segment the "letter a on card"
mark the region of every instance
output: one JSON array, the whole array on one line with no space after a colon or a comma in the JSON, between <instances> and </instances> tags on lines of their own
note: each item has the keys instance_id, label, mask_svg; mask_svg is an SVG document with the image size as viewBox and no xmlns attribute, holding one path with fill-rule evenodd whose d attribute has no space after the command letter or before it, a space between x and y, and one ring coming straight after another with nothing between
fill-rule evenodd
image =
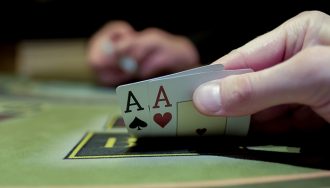
<instances>
[{"instance_id":1,"label":"letter a on card","mask_svg":"<svg viewBox=\"0 0 330 188\"><path fill-rule=\"evenodd\" d=\"M176 115L175 106L173 102L171 96L175 93L169 93L169 91L165 85L164 87L162 80L156 80L158 81L153 80L155 81L150 81L149 86L149 104L151 107L150 111L150 115L151 123L150 121L151 128L154 134L154 135L161 136L175 136L176 134Z\"/></svg>"},{"instance_id":2,"label":"letter a on card","mask_svg":"<svg viewBox=\"0 0 330 188\"><path fill-rule=\"evenodd\" d=\"M148 103L148 99L147 82L138 82L136 83L124 85L117 87L116 91L120 104L123 117L126 127L129 133L136 136L141 136L150 135L150 121Z\"/></svg>"}]
</instances>

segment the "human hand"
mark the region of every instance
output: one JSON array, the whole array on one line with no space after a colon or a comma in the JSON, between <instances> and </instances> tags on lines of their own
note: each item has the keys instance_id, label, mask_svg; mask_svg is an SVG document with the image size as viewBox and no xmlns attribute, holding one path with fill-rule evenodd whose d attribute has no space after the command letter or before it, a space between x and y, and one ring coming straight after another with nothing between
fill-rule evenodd
<instances>
[{"instance_id":1,"label":"human hand","mask_svg":"<svg viewBox=\"0 0 330 188\"><path fill-rule=\"evenodd\" d=\"M100 81L104 84L111 86L115 86L134 79L138 79L140 80L156 76L163 73L176 72L196 67L199 65L199 58L197 50L189 39L183 36L174 35L155 28L149 28L140 32L135 31L127 22L120 22L115 25L111 23L94 36L90 44L89 55L91 64L94 68L99 76ZM138 69L135 73L126 72L119 67L118 62L121 57L129 57L134 59L138 65ZM104 40L110 40L114 47L110 55L102 53L101 45ZM120 37L116 37L115 41L112 36L115 29ZM115 28L118 27L122 29Z\"/></svg>"},{"instance_id":2,"label":"human hand","mask_svg":"<svg viewBox=\"0 0 330 188\"><path fill-rule=\"evenodd\" d=\"M136 32L131 25L126 22L122 21L112 21L107 24L91 38L88 48L88 61L93 70L95 70L97 80L106 85L112 86L117 85L120 83L125 82L131 79L132 75L126 73L122 70L118 64L118 62L120 59L120 55L117 50L116 46L128 40L132 40Z\"/></svg>"},{"instance_id":3,"label":"human hand","mask_svg":"<svg viewBox=\"0 0 330 188\"><path fill-rule=\"evenodd\" d=\"M305 133L317 132L323 127L329 126L330 120L330 17L323 13L316 11L302 13L291 19L272 31L255 39L214 62L223 64L226 69L252 68L255 72L242 75L229 76L223 79L211 81L202 85L195 90L193 100L196 107L200 112L207 115L224 116L235 116L252 114L250 134L279 135L277 134Z\"/></svg>"}]
</instances>

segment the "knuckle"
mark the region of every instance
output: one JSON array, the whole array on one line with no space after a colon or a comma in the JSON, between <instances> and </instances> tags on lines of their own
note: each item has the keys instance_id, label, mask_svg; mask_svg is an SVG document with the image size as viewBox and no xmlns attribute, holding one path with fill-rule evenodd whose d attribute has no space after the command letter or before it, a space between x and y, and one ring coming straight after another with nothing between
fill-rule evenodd
<instances>
[{"instance_id":1,"label":"knuckle","mask_svg":"<svg viewBox=\"0 0 330 188\"><path fill-rule=\"evenodd\" d=\"M161 30L157 28L151 27L146 29L143 31L146 35L159 35L161 32Z\"/></svg>"},{"instance_id":2,"label":"knuckle","mask_svg":"<svg viewBox=\"0 0 330 188\"><path fill-rule=\"evenodd\" d=\"M129 28L129 24L127 22L120 20L112 20L114 21L110 21L106 23L104 27L107 28L117 28L115 27L122 28Z\"/></svg>"},{"instance_id":3,"label":"knuckle","mask_svg":"<svg viewBox=\"0 0 330 188\"><path fill-rule=\"evenodd\" d=\"M290 29L295 33L297 32L297 28L298 28L306 30L309 28L312 29L318 28L323 21L327 16L326 14L320 11L314 10L310 11L305 11L300 13L291 19L285 22L281 26L281 27Z\"/></svg>"},{"instance_id":4,"label":"knuckle","mask_svg":"<svg viewBox=\"0 0 330 188\"><path fill-rule=\"evenodd\" d=\"M168 37L169 35L168 33L160 29L151 27L152 28L148 28L144 30L143 30L141 34L145 37L149 38L153 40L160 40Z\"/></svg>"},{"instance_id":5,"label":"knuckle","mask_svg":"<svg viewBox=\"0 0 330 188\"><path fill-rule=\"evenodd\" d=\"M306 18L311 19L319 19L325 16L325 13L322 12L317 10L312 10L310 11L304 11L299 14L298 17Z\"/></svg>"},{"instance_id":6,"label":"knuckle","mask_svg":"<svg viewBox=\"0 0 330 188\"><path fill-rule=\"evenodd\" d=\"M249 76L241 76L234 75L224 79L224 80L220 85L221 89L220 89L222 100L223 109L228 112L239 111L239 106L245 105L246 104L252 99L253 95L253 89L251 79Z\"/></svg>"}]
</instances>

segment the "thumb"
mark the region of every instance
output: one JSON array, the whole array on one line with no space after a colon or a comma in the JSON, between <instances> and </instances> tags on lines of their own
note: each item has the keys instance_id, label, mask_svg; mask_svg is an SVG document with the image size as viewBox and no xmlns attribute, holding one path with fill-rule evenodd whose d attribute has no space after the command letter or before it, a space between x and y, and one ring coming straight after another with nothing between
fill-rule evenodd
<instances>
[{"instance_id":1,"label":"thumb","mask_svg":"<svg viewBox=\"0 0 330 188\"><path fill-rule=\"evenodd\" d=\"M304 104L310 106L316 106L321 105L330 94L330 91L322 91L323 94L315 95L315 91L320 91L320 88L330 88L322 81L330 79L324 79L318 70L322 70L323 66L326 70L324 60L318 59L311 60L311 52L314 51L319 53L321 49L315 49L308 52L302 51L292 58L280 64L264 70L240 75L234 75L218 80L216 80L203 84L196 89L193 96L193 100L196 107L201 113L208 115L212 115L235 116L252 114L264 109L277 105L283 104L294 103ZM315 64L318 62L319 66ZM324 117L322 114L318 114Z\"/></svg>"}]
</instances>

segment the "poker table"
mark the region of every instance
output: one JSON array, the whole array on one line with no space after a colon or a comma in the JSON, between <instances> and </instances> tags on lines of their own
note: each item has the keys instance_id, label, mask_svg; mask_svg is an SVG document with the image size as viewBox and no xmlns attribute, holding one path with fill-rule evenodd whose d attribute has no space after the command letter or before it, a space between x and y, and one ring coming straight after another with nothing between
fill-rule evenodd
<instances>
[{"instance_id":1,"label":"poker table","mask_svg":"<svg viewBox=\"0 0 330 188\"><path fill-rule=\"evenodd\" d=\"M187 138L138 139L128 136L122 120L114 89L100 87L91 83L60 81L52 81L30 80L26 78L7 75L0 75L0 84L0 187L33 187L37 186L48 187L176 187L312 187L330 187L330 171L320 166L313 166L311 162L303 163L304 157L299 148L276 145L261 145L248 147L241 143L230 139L216 138L205 139ZM317 160L310 157L308 161Z\"/></svg>"}]
</instances>

